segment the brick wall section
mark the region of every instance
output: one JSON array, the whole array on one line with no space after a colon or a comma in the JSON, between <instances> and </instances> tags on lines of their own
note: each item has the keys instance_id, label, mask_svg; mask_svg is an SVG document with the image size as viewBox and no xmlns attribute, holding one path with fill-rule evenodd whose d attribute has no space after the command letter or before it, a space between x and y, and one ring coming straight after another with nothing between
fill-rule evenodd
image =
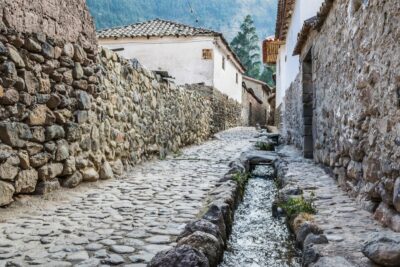
<instances>
[{"instance_id":1,"label":"brick wall section","mask_svg":"<svg viewBox=\"0 0 400 267\"><path fill-rule=\"evenodd\" d=\"M364 2L360 9L354 12L348 9L348 0L337 0L320 32L303 49L302 59L312 45L313 82L315 90L315 105L314 120L315 134L314 157L316 161L331 167L336 175L341 186L356 196L361 200L365 208L375 212L375 217L393 229L400 231L400 108L399 104L400 72L400 47L398 43L400 36L400 2L372 0ZM286 127L297 129L296 114L301 116L297 105L291 100L301 81L295 81L299 84L293 86L288 92L285 115Z\"/></svg>"}]
</instances>

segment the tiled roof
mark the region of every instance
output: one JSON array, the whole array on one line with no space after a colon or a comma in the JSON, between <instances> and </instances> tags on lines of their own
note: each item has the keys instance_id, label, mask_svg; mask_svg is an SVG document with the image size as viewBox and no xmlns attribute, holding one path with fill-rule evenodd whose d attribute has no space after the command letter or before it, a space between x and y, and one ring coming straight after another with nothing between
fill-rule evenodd
<instances>
[{"instance_id":1,"label":"tiled roof","mask_svg":"<svg viewBox=\"0 0 400 267\"><path fill-rule=\"evenodd\" d=\"M295 0L279 0L278 5L277 17L276 24L276 30L275 35L276 39L280 40L281 41L285 41L289 26L289 24L293 11L295 4Z\"/></svg>"},{"instance_id":2,"label":"tiled roof","mask_svg":"<svg viewBox=\"0 0 400 267\"><path fill-rule=\"evenodd\" d=\"M223 34L215 31L201 28L194 27L172 21L157 19L147 21L130 25L106 29L101 30L97 31L97 35L99 39L111 38L115 39L122 38L151 37L161 37L172 36L170 37L208 36L219 37L225 45L228 50L233 56L233 57L240 67L244 73L246 69L236 54L233 52Z\"/></svg>"},{"instance_id":3,"label":"tiled roof","mask_svg":"<svg viewBox=\"0 0 400 267\"><path fill-rule=\"evenodd\" d=\"M178 36L212 36L219 35L220 33L210 30L199 28L194 27L183 24L170 21L158 19L143 22L130 25L107 29L99 30L97 34L99 38L117 38L148 37Z\"/></svg>"}]
</instances>

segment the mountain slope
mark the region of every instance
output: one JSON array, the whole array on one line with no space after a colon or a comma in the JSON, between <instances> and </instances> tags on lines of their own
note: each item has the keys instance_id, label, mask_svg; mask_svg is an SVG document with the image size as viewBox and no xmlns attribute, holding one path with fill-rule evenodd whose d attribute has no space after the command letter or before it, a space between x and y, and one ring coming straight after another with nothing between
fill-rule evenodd
<instances>
[{"instance_id":1,"label":"mountain slope","mask_svg":"<svg viewBox=\"0 0 400 267\"><path fill-rule=\"evenodd\" d=\"M234 37L239 30L240 24L248 13L252 15L256 25L260 39L262 39L269 35L274 34L276 13L277 0L171 0L87 0L87 3L96 23L96 27L99 29L125 25L156 18L168 19L198 27L202 27L211 29L222 32L230 41Z\"/></svg>"}]
</instances>

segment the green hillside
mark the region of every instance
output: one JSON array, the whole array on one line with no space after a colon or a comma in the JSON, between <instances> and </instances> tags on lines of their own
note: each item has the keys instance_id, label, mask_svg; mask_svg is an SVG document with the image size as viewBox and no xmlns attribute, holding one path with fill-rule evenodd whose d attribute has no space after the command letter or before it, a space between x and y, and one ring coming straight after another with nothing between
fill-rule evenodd
<instances>
[{"instance_id":1,"label":"green hillside","mask_svg":"<svg viewBox=\"0 0 400 267\"><path fill-rule=\"evenodd\" d=\"M199 27L204 27L222 32L229 40L233 39L239 29L240 24L247 14L251 14L255 22L260 40L269 35L274 34L276 13L277 0L87 0L87 3L96 23L96 27L99 29L130 24L156 18L165 19L176 21Z\"/></svg>"}]
</instances>

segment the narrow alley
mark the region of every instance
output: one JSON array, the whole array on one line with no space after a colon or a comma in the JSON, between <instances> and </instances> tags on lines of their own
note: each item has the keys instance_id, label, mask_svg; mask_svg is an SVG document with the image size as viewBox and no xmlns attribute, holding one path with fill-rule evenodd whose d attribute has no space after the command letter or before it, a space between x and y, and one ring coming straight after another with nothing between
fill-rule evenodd
<instances>
[{"instance_id":1,"label":"narrow alley","mask_svg":"<svg viewBox=\"0 0 400 267\"><path fill-rule=\"evenodd\" d=\"M47 197L54 200L44 201L40 199L32 199L30 203L24 203L22 208L11 208L2 215L0 227L0 266L23 266L30 265L53 266L96 266L101 263L114 265L127 264L134 266L144 266L159 251L171 248L177 235L182 231L186 223L196 218L209 191L213 189L217 181L227 172L229 162L238 157L241 151L249 147L250 141L256 133L253 128L236 128L218 134L218 139L210 140L201 145L184 148L180 154L169 156L164 160L151 161L137 166L122 178L99 183L95 187L57 192Z\"/></svg>"}]
</instances>

